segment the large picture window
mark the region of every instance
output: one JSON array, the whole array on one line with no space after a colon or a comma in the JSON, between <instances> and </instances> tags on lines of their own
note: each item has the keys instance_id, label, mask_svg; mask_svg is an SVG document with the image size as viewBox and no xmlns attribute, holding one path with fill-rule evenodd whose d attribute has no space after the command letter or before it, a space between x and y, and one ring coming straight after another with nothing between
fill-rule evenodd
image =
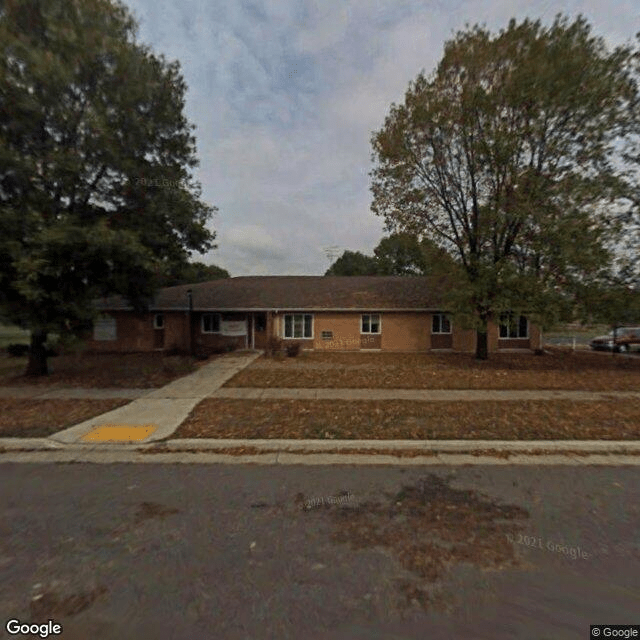
<instances>
[{"instance_id":1,"label":"large picture window","mask_svg":"<svg viewBox=\"0 0 640 640\"><path fill-rule=\"evenodd\" d=\"M284 314L284 338L299 339L309 339L313 338L313 316L310 314Z\"/></svg>"},{"instance_id":2,"label":"large picture window","mask_svg":"<svg viewBox=\"0 0 640 640\"><path fill-rule=\"evenodd\" d=\"M499 337L502 339L509 339L528 338L528 321L525 315L516 316L513 314L503 314L500 318L500 322Z\"/></svg>"},{"instance_id":3,"label":"large picture window","mask_svg":"<svg viewBox=\"0 0 640 640\"><path fill-rule=\"evenodd\" d=\"M362 314L361 323L361 334L380 334L381 330L380 315L378 314Z\"/></svg>"},{"instance_id":4,"label":"large picture window","mask_svg":"<svg viewBox=\"0 0 640 640\"><path fill-rule=\"evenodd\" d=\"M451 334L451 324L450 320L447 315L443 314L434 314L432 318L432 334Z\"/></svg>"},{"instance_id":5,"label":"large picture window","mask_svg":"<svg viewBox=\"0 0 640 640\"><path fill-rule=\"evenodd\" d=\"M201 329L202 333L220 333L220 314L215 313L202 314Z\"/></svg>"}]
</instances>

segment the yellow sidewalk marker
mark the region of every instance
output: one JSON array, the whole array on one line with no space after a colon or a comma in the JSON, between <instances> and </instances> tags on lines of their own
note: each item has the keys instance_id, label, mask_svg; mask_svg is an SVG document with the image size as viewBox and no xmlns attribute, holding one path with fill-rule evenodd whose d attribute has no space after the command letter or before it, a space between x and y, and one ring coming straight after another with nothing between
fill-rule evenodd
<instances>
[{"instance_id":1,"label":"yellow sidewalk marker","mask_svg":"<svg viewBox=\"0 0 640 640\"><path fill-rule=\"evenodd\" d=\"M93 441L102 442L115 441L119 442L138 441L144 440L149 436L157 429L157 425L149 424L151 425L102 425L97 427L82 437L82 441Z\"/></svg>"}]
</instances>

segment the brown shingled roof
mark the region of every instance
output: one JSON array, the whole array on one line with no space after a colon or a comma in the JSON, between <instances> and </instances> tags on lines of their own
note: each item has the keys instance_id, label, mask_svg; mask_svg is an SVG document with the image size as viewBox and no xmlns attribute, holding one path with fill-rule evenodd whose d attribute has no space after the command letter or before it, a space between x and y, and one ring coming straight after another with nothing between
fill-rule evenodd
<instances>
[{"instance_id":1,"label":"brown shingled roof","mask_svg":"<svg viewBox=\"0 0 640 640\"><path fill-rule=\"evenodd\" d=\"M360 310L423 309L436 310L441 308L446 283L442 278L390 276L243 276L200 283L170 287L159 290L151 306L150 310L187 310L187 290L192 289L193 310L265 310L269 309L288 310L330 310L347 309ZM97 308L104 310L118 310L131 309L126 300L118 295L96 301Z\"/></svg>"}]
</instances>

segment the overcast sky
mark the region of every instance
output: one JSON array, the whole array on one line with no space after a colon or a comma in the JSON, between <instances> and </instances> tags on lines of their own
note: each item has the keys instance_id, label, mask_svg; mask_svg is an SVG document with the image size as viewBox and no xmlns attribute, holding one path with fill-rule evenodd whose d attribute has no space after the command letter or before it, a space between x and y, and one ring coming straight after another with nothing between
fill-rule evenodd
<instances>
[{"instance_id":1,"label":"overcast sky","mask_svg":"<svg viewBox=\"0 0 640 640\"><path fill-rule=\"evenodd\" d=\"M203 199L220 210L211 223L217 234L218 249L193 258L228 269L231 275L321 275L328 267L327 246L370 253L383 235L383 220L370 211L371 132L380 129L392 102L401 103L408 84L423 69L430 73L442 56L444 42L467 24L483 23L494 32L506 26L511 17L521 20L528 17L550 23L557 12L585 15L595 30L611 46L631 41L640 27L640 4L637 0L527 1L511 0L319 0L267 0L259 3L233 0L127 0L127 4L140 24L138 39L171 60L179 60L187 85L186 116L196 126L197 152L200 163L194 175L203 185Z\"/></svg>"}]
</instances>

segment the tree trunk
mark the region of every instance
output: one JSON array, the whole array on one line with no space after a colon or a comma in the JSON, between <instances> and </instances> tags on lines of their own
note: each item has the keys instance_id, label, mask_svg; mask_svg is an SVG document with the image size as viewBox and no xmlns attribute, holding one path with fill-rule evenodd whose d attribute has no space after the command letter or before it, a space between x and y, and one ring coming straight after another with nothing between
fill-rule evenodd
<instances>
[{"instance_id":1,"label":"tree trunk","mask_svg":"<svg viewBox=\"0 0 640 640\"><path fill-rule=\"evenodd\" d=\"M488 360L488 335L486 326L482 329L477 329L476 350L476 359L483 360Z\"/></svg>"},{"instance_id":2,"label":"tree trunk","mask_svg":"<svg viewBox=\"0 0 640 640\"><path fill-rule=\"evenodd\" d=\"M26 372L26 376L43 376L48 375L47 355L45 345L47 337L47 332L43 330L34 330L31 334L31 342L29 355L29 359Z\"/></svg>"}]
</instances>

